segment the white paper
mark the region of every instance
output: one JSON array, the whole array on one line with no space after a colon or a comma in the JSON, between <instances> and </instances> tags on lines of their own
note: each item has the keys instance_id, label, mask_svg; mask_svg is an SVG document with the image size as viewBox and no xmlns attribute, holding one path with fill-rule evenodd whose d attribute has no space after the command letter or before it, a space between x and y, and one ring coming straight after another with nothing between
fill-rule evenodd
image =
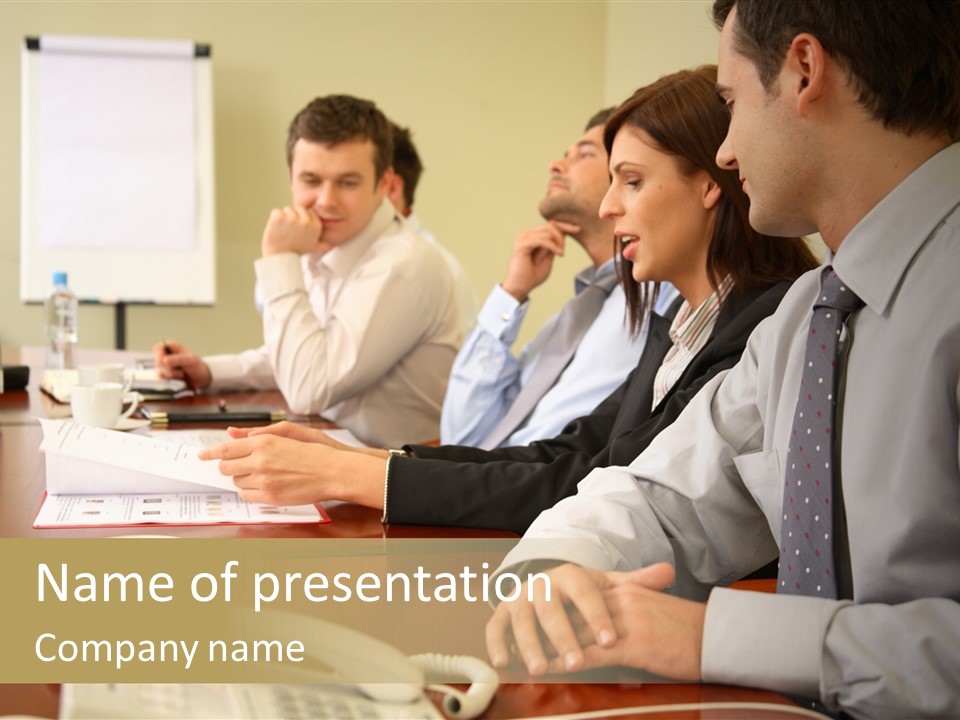
<instances>
[{"instance_id":1,"label":"white paper","mask_svg":"<svg viewBox=\"0 0 960 720\"><path fill-rule=\"evenodd\" d=\"M204 447L209 447L229 441L231 437L226 430L212 429L191 429L189 430L159 430L151 431L149 435L161 440L174 441L199 448ZM330 438L352 447L364 448L371 447L360 440L347 429L329 429L324 431Z\"/></svg>"},{"instance_id":2,"label":"white paper","mask_svg":"<svg viewBox=\"0 0 960 720\"><path fill-rule=\"evenodd\" d=\"M40 448L46 455L47 494L33 527L62 527L155 524L191 525L272 523L278 524L319 522L321 515L313 505L279 507L243 501L235 491L232 479L219 474L217 461L199 461L196 446L137 434L129 434L81 425L69 420L40 419L44 435Z\"/></svg>"},{"instance_id":3,"label":"white paper","mask_svg":"<svg viewBox=\"0 0 960 720\"><path fill-rule=\"evenodd\" d=\"M226 430L203 428L205 429L173 430L155 430L148 432L149 436L165 442L178 442L191 447L204 448L227 442L231 439Z\"/></svg>"},{"instance_id":4,"label":"white paper","mask_svg":"<svg viewBox=\"0 0 960 720\"><path fill-rule=\"evenodd\" d=\"M151 524L184 525L237 524L268 523L272 524L317 523L321 516L313 505L279 507L245 502L235 492L194 492L127 495L47 495L34 523L37 528L116 526Z\"/></svg>"},{"instance_id":5,"label":"white paper","mask_svg":"<svg viewBox=\"0 0 960 720\"><path fill-rule=\"evenodd\" d=\"M179 442L169 442L145 435L119 432L77 424L73 421L40 419L44 437L39 449L46 453L47 491L51 494L155 493L196 492L199 484L233 492L235 488L231 478L220 474L217 461L202 461L197 456L197 449Z\"/></svg>"},{"instance_id":6,"label":"white paper","mask_svg":"<svg viewBox=\"0 0 960 720\"><path fill-rule=\"evenodd\" d=\"M331 429L323 431L333 439L351 447L366 448L371 447L360 440L348 430L344 429Z\"/></svg>"},{"instance_id":7,"label":"white paper","mask_svg":"<svg viewBox=\"0 0 960 720\"><path fill-rule=\"evenodd\" d=\"M192 250L196 245L195 93L192 43L114 38L59 38L42 35L39 71L39 235L42 248Z\"/></svg>"}]
</instances>

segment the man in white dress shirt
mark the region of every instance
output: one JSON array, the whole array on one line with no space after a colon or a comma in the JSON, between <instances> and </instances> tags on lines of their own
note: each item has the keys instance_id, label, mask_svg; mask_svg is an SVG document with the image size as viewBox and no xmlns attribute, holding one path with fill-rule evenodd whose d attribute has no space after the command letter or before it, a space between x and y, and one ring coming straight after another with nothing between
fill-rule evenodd
<instances>
[{"instance_id":1,"label":"man in white dress shirt","mask_svg":"<svg viewBox=\"0 0 960 720\"><path fill-rule=\"evenodd\" d=\"M591 117L583 134L566 150L563 157L550 163L547 192L538 207L546 222L517 234L504 280L492 289L477 319L477 325L465 342L453 366L441 421L441 443L490 448L520 445L556 436L569 421L588 413L622 383L637 364L646 342L646 323L634 337L625 323L625 294L616 279L612 223L599 217L599 205L609 186L606 152L602 140L603 124L611 110L604 110ZM538 362L560 315L554 315L516 357L511 349L530 304L530 293L549 279L556 257L564 254L566 237L572 238L585 250L592 264L577 276L576 287L578 294L593 281L610 281L613 286L566 367L528 413L507 431L500 425L524 387L538 374ZM673 286L663 283L654 310L662 315L678 295Z\"/></svg>"},{"instance_id":2,"label":"man in white dress shirt","mask_svg":"<svg viewBox=\"0 0 960 720\"><path fill-rule=\"evenodd\" d=\"M960 262L960 2L949 1L714 0L714 19L721 27L718 90L733 116L717 161L738 171L751 200L750 223L765 234L789 236L819 230L829 249L825 267L800 277L772 316L754 331L739 364L704 387L672 426L660 434L630 466L594 471L580 483L577 495L542 513L504 564L551 567L553 602L502 603L488 627L488 647L498 666L509 658L508 634L532 673L624 664L674 678L761 687L811 699L834 711L860 718L960 717L960 335L958 270ZM776 595L727 589L722 586L780 556ZM585 624L571 626L563 602L574 604ZM544 632L557 652L545 654L537 632Z\"/></svg>"},{"instance_id":3,"label":"man in white dress shirt","mask_svg":"<svg viewBox=\"0 0 960 720\"><path fill-rule=\"evenodd\" d=\"M393 445L417 437L429 441L438 437L440 410L450 366L463 337L452 277L440 253L408 229L386 195L392 179L393 140L389 122L372 102L342 95L314 99L293 119L288 134L287 149L292 205L271 211L261 241L262 256L254 265L263 296L264 346L237 354L200 357L177 342L159 343L153 350L160 375L186 378L198 389L280 389L294 413L323 414L370 444Z\"/></svg>"}]
</instances>

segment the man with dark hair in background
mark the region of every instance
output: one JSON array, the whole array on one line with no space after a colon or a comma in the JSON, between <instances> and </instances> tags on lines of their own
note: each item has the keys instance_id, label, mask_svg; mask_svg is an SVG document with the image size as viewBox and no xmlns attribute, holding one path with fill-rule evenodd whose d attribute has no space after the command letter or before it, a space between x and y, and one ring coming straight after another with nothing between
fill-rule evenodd
<instances>
[{"instance_id":1,"label":"man with dark hair in background","mask_svg":"<svg viewBox=\"0 0 960 720\"><path fill-rule=\"evenodd\" d=\"M475 325L477 306L477 298L469 278L459 261L454 254L438 242L433 234L425 228L413 209L417 187L424 168L415 145L412 140L410 130L391 122L394 143L393 168L394 172L388 192L388 196L394 206L404 217L408 226L417 234L430 243L440 252L448 266L455 285L455 289L459 305L464 332L469 332Z\"/></svg>"},{"instance_id":2,"label":"man with dark hair in background","mask_svg":"<svg viewBox=\"0 0 960 720\"><path fill-rule=\"evenodd\" d=\"M732 113L729 134L717 157L719 166L737 170L751 200L750 223L771 236L820 232L829 251L823 267L798 279L772 319L756 329L739 364L707 385L629 467L596 470L579 484L579 494L542 513L504 564L551 566L553 599L500 604L488 628L488 646L496 665L507 662L508 634L532 673L624 664L676 678L773 689L821 702L828 711L869 718L960 717L960 288L955 279L960 260L960 4L955 0L838 2L834 0L715 0L714 19L721 30L717 89ZM715 587L780 556L776 595ZM584 626L571 626L564 604L574 606ZM543 632L553 647L548 657L538 634Z\"/></svg>"},{"instance_id":3,"label":"man with dark hair in background","mask_svg":"<svg viewBox=\"0 0 960 720\"><path fill-rule=\"evenodd\" d=\"M612 223L599 217L600 203L610 185L601 131L612 108L593 115L582 134L560 158L550 163L547 192L538 207L546 222L517 234L504 280L492 290L454 364L441 418L441 443L471 445L487 449L521 445L556 436L570 420L587 414L613 391L635 367L646 343L647 325L633 336L625 323L625 295L617 279ZM516 358L511 351L530 303L529 294L548 279L556 256L563 255L566 237L571 237L585 250L592 264L576 277L576 295L542 329ZM566 331L555 333L562 314L572 310L578 296L591 285L602 286L605 294L580 338ZM678 293L668 282L663 284L654 310L663 316ZM557 349L554 333L567 338L561 349L569 355L564 365L544 361L544 355Z\"/></svg>"},{"instance_id":4,"label":"man with dark hair in background","mask_svg":"<svg viewBox=\"0 0 960 720\"><path fill-rule=\"evenodd\" d=\"M271 212L262 236L262 256L254 265L263 296L264 346L237 354L201 358L178 342L160 343L153 349L158 370L165 377L187 377L197 389L280 389L294 413L322 414L371 444L388 445L413 436L436 440L446 377L462 338L457 300L448 268L437 251L407 228L387 197L393 174L393 134L388 120L372 102L344 95L315 98L291 121L286 147L292 205Z\"/></svg>"}]
</instances>

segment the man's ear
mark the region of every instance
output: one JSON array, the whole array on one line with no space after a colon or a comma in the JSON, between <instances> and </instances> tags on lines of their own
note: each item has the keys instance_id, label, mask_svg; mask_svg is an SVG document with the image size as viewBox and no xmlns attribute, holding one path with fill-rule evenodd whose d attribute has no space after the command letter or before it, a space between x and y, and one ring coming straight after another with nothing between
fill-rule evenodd
<instances>
[{"instance_id":1,"label":"man's ear","mask_svg":"<svg viewBox=\"0 0 960 720\"><path fill-rule=\"evenodd\" d=\"M826 76L827 54L818 39L809 33L800 33L792 41L784 62L781 91L790 92L796 99L796 110L802 116L808 116L813 103L822 98L826 89Z\"/></svg>"},{"instance_id":2,"label":"man's ear","mask_svg":"<svg viewBox=\"0 0 960 720\"><path fill-rule=\"evenodd\" d=\"M384 190L387 197L398 210L404 210L404 182L402 177L391 168L387 168L384 172L378 184L377 191Z\"/></svg>"}]
</instances>

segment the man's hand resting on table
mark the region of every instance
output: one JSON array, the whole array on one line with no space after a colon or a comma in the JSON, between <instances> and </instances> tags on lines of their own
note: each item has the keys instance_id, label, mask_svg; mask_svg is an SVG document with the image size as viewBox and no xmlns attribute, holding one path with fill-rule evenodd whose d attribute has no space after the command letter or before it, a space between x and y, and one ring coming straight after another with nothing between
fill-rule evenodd
<instances>
[{"instance_id":1,"label":"man's hand resting on table","mask_svg":"<svg viewBox=\"0 0 960 720\"><path fill-rule=\"evenodd\" d=\"M672 678L691 681L700 681L700 656L706 605L674 597L660 591L674 582L674 570L668 563L659 563L630 572L603 572L570 564L561 565L546 571L551 580L551 602L545 600L543 583L536 583L537 596L530 602L525 584L516 601L500 603L486 628L487 650L495 667L508 665L511 649L523 661L531 674L558 673L616 665L629 666Z\"/></svg>"}]
</instances>

